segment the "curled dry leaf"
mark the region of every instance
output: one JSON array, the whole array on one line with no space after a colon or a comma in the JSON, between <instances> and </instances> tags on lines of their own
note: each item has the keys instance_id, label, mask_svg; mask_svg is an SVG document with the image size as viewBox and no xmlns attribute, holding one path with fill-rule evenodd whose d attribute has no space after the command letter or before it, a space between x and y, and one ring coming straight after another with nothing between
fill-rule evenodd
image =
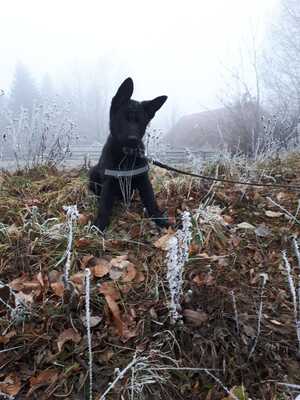
<instances>
[{"instance_id":1,"label":"curled dry leaf","mask_svg":"<svg viewBox=\"0 0 300 400\"><path fill-rule=\"evenodd\" d=\"M78 221L77 221L79 225L84 225L88 224L88 223L91 219L91 215L87 214L79 214Z\"/></svg>"},{"instance_id":2,"label":"curled dry leaf","mask_svg":"<svg viewBox=\"0 0 300 400\"><path fill-rule=\"evenodd\" d=\"M65 289L63 284L60 280L59 282L54 282L50 284L50 286L53 292L59 297L63 297L64 293L64 289Z\"/></svg>"},{"instance_id":3,"label":"curled dry leaf","mask_svg":"<svg viewBox=\"0 0 300 400\"><path fill-rule=\"evenodd\" d=\"M266 210L265 213L265 215L271 218L277 218L282 216L284 214L281 212L277 212L269 210Z\"/></svg>"},{"instance_id":4,"label":"curled dry leaf","mask_svg":"<svg viewBox=\"0 0 300 400\"><path fill-rule=\"evenodd\" d=\"M96 326L102 321L103 317L101 316L91 316L90 319L90 327L92 328ZM84 316L81 317L82 322L85 327L87 327L86 318L85 314Z\"/></svg>"},{"instance_id":5,"label":"curled dry leaf","mask_svg":"<svg viewBox=\"0 0 300 400\"><path fill-rule=\"evenodd\" d=\"M197 274L193 279L193 281L197 286L201 287L202 286L212 286L215 284L215 280L211 274L199 273L201 274Z\"/></svg>"},{"instance_id":6,"label":"curled dry leaf","mask_svg":"<svg viewBox=\"0 0 300 400\"><path fill-rule=\"evenodd\" d=\"M16 373L11 373L5 377L4 381L0 382L0 392L1 392L9 396L13 396L13 397L17 395L21 388L21 381L19 377L18 377Z\"/></svg>"},{"instance_id":7,"label":"curled dry leaf","mask_svg":"<svg viewBox=\"0 0 300 400\"><path fill-rule=\"evenodd\" d=\"M172 236L174 236L174 232L172 231L168 231L168 233L162 236L156 241L155 240L154 245L155 247L163 250L167 250L168 244L169 241Z\"/></svg>"},{"instance_id":8,"label":"curled dry leaf","mask_svg":"<svg viewBox=\"0 0 300 400\"><path fill-rule=\"evenodd\" d=\"M238 229L253 230L255 229L255 226L251 225L252 224L245 222L241 222L243 223L240 223L236 226Z\"/></svg>"},{"instance_id":9,"label":"curled dry leaf","mask_svg":"<svg viewBox=\"0 0 300 400\"><path fill-rule=\"evenodd\" d=\"M190 309L187 309L183 310L183 315L187 321L188 322L192 323L195 326L200 326L205 322L208 320L208 316L205 312L197 311Z\"/></svg>"},{"instance_id":10,"label":"curled dry leaf","mask_svg":"<svg viewBox=\"0 0 300 400\"><path fill-rule=\"evenodd\" d=\"M30 388L26 396L27 398L30 397L33 392L37 389L42 386L46 386L56 382L59 376L59 372L56 370L52 369L48 369L37 374L37 375L30 378Z\"/></svg>"},{"instance_id":11,"label":"curled dry leaf","mask_svg":"<svg viewBox=\"0 0 300 400\"><path fill-rule=\"evenodd\" d=\"M103 258L97 258L95 257L92 261L96 263L91 267L91 272L95 277L100 278L104 276L110 272L111 268L111 263L105 259Z\"/></svg>"},{"instance_id":12,"label":"curled dry leaf","mask_svg":"<svg viewBox=\"0 0 300 400\"><path fill-rule=\"evenodd\" d=\"M0 336L0 344L7 344L10 340L12 337L16 336L16 331L14 330L11 331L6 334L7 335Z\"/></svg>"},{"instance_id":13,"label":"curled dry leaf","mask_svg":"<svg viewBox=\"0 0 300 400\"><path fill-rule=\"evenodd\" d=\"M29 280L27 276L25 275L15 279L9 283L9 287L17 291L22 291L25 293L35 292L35 294L39 294L41 292L42 288L40 283L37 279Z\"/></svg>"},{"instance_id":14,"label":"curled dry leaf","mask_svg":"<svg viewBox=\"0 0 300 400\"><path fill-rule=\"evenodd\" d=\"M104 295L105 299L110 310L112 314L114 322L118 332L119 336L123 336L123 323L121 319L121 314L120 309L116 301L120 298L120 294L115 287L111 282L106 282L99 286L99 292Z\"/></svg>"},{"instance_id":15,"label":"curled dry leaf","mask_svg":"<svg viewBox=\"0 0 300 400\"><path fill-rule=\"evenodd\" d=\"M123 256L118 256L112 259L110 263L112 267L111 266L110 274L110 278L114 280L118 280L118 279L122 278L123 282L130 282L134 280L137 275L137 271L134 264L132 262L128 261L128 256L126 255L121 255Z\"/></svg>"},{"instance_id":16,"label":"curled dry leaf","mask_svg":"<svg viewBox=\"0 0 300 400\"><path fill-rule=\"evenodd\" d=\"M59 352L61 352L62 349L64 344L69 341L71 341L77 344L81 341L81 335L72 328L70 328L65 330L59 335L58 339L57 344Z\"/></svg>"}]
</instances>

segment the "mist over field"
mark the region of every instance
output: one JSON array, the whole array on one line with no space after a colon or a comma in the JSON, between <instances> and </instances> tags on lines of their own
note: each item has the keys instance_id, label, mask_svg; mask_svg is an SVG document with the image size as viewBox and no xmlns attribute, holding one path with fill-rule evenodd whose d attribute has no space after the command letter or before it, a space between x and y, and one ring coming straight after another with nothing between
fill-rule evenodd
<instances>
[{"instance_id":1,"label":"mist over field","mask_svg":"<svg viewBox=\"0 0 300 400\"><path fill-rule=\"evenodd\" d=\"M135 87L133 98L139 100L151 99L160 95L168 95L168 100L152 122L150 129L159 131L160 138L176 147L193 146L212 149L221 142L232 151L240 150L248 154L257 151L258 140L271 130L281 144L287 147L286 137L294 138L297 131L299 110L298 91L298 71L299 53L295 38L300 36L296 21L300 5L294 0L217 1L189 1L186 5L179 1L151 2L151 6L143 1L132 1L42 2L29 1L19 2L15 0L3 5L0 29L1 39L0 43L1 65L0 127L9 146L2 146L2 156L11 150L23 136L24 122L15 127L15 119L22 120L21 109L36 113L37 106L49 107L47 113L55 105L60 111L60 125L63 113L66 119L72 119L77 143L103 142L108 134L108 116L110 101L120 83L129 76L133 78ZM268 121L274 114L276 118L267 125L261 122L264 117ZM191 140L185 143L185 137Z\"/></svg>"}]
</instances>

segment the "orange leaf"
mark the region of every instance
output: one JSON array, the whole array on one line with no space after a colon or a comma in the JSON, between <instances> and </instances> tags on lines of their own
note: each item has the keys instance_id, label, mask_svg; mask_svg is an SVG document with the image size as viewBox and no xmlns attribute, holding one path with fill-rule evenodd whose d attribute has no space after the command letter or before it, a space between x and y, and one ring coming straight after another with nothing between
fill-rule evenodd
<instances>
[{"instance_id":1,"label":"orange leaf","mask_svg":"<svg viewBox=\"0 0 300 400\"><path fill-rule=\"evenodd\" d=\"M154 246L157 248L164 250L167 250L169 240L174 234L175 233L171 231L164 235L154 242Z\"/></svg>"},{"instance_id":2,"label":"orange leaf","mask_svg":"<svg viewBox=\"0 0 300 400\"><path fill-rule=\"evenodd\" d=\"M100 278L108 274L111 268L111 264L106 259L102 258L97 258L95 257L92 262L93 266L91 267L91 271L93 275L94 276ZM95 266L94 264L95 261Z\"/></svg>"},{"instance_id":3,"label":"orange leaf","mask_svg":"<svg viewBox=\"0 0 300 400\"><path fill-rule=\"evenodd\" d=\"M201 325L208 320L208 316L205 312L197 311L189 309L185 309L184 311L183 309L183 315L187 321L191 323L196 326L200 326Z\"/></svg>"},{"instance_id":4,"label":"orange leaf","mask_svg":"<svg viewBox=\"0 0 300 400\"><path fill-rule=\"evenodd\" d=\"M80 238L75 242L75 246L78 248L84 248L88 247L91 243L91 240L84 238Z\"/></svg>"},{"instance_id":5,"label":"orange leaf","mask_svg":"<svg viewBox=\"0 0 300 400\"><path fill-rule=\"evenodd\" d=\"M14 330L11 331L6 334L7 335L0 336L0 343L3 344L7 344L9 342L12 337L16 336L16 331Z\"/></svg>"},{"instance_id":6,"label":"orange leaf","mask_svg":"<svg viewBox=\"0 0 300 400\"><path fill-rule=\"evenodd\" d=\"M93 255L85 255L85 257L84 255L80 261L80 264L82 269L85 269L89 263L94 257Z\"/></svg>"},{"instance_id":7,"label":"orange leaf","mask_svg":"<svg viewBox=\"0 0 300 400\"><path fill-rule=\"evenodd\" d=\"M65 330L59 335L58 339L57 344L59 352L61 352L62 349L64 344L68 341L71 341L77 344L81 341L81 335L72 328L70 328Z\"/></svg>"},{"instance_id":8,"label":"orange leaf","mask_svg":"<svg viewBox=\"0 0 300 400\"><path fill-rule=\"evenodd\" d=\"M137 275L137 271L134 265L135 264L129 263L126 268L122 276L123 283L124 282L130 282L135 279L136 275Z\"/></svg>"},{"instance_id":9,"label":"orange leaf","mask_svg":"<svg viewBox=\"0 0 300 400\"><path fill-rule=\"evenodd\" d=\"M0 382L0 391L5 394L13 397L17 395L21 388L21 381L19 377L18 377L16 373L9 373L11 374L7 375L3 382Z\"/></svg>"},{"instance_id":10,"label":"orange leaf","mask_svg":"<svg viewBox=\"0 0 300 400\"><path fill-rule=\"evenodd\" d=\"M59 297L63 297L64 293L64 286L62 282L55 282L50 284L51 288L55 294L56 295Z\"/></svg>"},{"instance_id":11,"label":"orange leaf","mask_svg":"<svg viewBox=\"0 0 300 400\"><path fill-rule=\"evenodd\" d=\"M101 285L99 289L99 292L104 295L105 299L110 310L113 316L113 317L119 336L123 336L123 323L121 319L121 314L120 309L116 301L120 296L119 292L116 289L110 282L106 282Z\"/></svg>"},{"instance_id":12,"label":"orange leaf","mask_svg":"<svg viewBox=\"0 0 300 400\"><path fill-rule=\"evenodd\" d=\"M57 371L53 369L49 369L41 372L36 376L31 377L30 380L30 389L25 397L29 397L37 388L42 386L49 385L57 381L59 375L58 371Z\"/></svg>"}]
</instances>

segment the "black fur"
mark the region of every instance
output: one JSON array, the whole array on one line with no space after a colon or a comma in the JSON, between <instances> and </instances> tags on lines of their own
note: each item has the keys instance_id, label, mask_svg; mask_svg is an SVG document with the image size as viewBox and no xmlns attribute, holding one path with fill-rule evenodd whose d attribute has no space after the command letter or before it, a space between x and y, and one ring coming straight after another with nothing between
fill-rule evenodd
<instances>
[{"instance_id":1,"label":"black fur","mask_svg":"<svg viewBox=\"0 0 300 400\"><path fill-rule=\"evenodd\" d=\"M98 212L94 224L102 231L108 226L114 202L117 199L121 199L122 197L118 178L105 175L105 169L118 170L118 169L127 170L142 167L147 165L147 160L139 154L144 152L144 145L142 141L147 125L154 116L156 112L164 103L167 99L167 96L161 96L149 101L145 101L139 102L131 99L133 91L133 82L131 78L127 78L121 85L112 100L110 111L110 133L102 151L98 164L90 169L90 178L89 187L99 197ZM133 177L132 178L132 189L138 189L143 203L150 217L154 219L157 225L162 227L168 225L167 221L163 216L156 203L152 186L147 172Z\"/></svg>"}]
</instances>

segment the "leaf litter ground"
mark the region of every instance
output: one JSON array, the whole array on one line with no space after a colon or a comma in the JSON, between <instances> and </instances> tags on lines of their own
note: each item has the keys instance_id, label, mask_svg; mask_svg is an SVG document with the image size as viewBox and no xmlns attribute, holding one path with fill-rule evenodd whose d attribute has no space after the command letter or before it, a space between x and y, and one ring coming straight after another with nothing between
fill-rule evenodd
<instances>
[{"instance_id":1,"label":"leaf litter ground","mask_svg":"<svg viewBox=\"0 0 300 400\"><path fill-rule=\"evenodd\" d=\"M41 168L29 171L12 173L3 172L0 177L0 281L0 398L31 399L88 399L88 354L85 313L84 268L91 270L91 320L93 359L93 399L99 399L119 373L119 378L107 395L106 399L188 399L212 400L236 398L241 399L291 399L293 394L277 382L300 384L299 354L292 303L281 252L286 249L296 280L299 268L292 246L293 237L299 237L299 221L296 216L299 205L299 193L285 191L208 183L154 169L152 178L160 206L167 209L173 228L161 232L145 217L139 200L135 197L129 212L118 206L105 239L89 226L95 210L95 198L88 192L86 172L82 170L63 171ZM184 269L184 284L181 305L182 320L173 326L170 322L168 303L170 298L166 276L166 242L180 224L180 212L190 210L193 216L193 238L190 248L190 258ZM70 279L72 289L65 290L63 281L64 255L67 246L68 230L63 206L77 204L80 215L74 232ZM260 168L270 168L278 181L300 185L298 175L300 158L296 154L282 161L278 160ZM262 299L261 329L257 338L259 307ZM261 292L262 274L268 274L265 289ZM218 173L228 177L225 170L218 168ZM124 374L119 372L128 367Z\"/></svg>"}]
</instances>

